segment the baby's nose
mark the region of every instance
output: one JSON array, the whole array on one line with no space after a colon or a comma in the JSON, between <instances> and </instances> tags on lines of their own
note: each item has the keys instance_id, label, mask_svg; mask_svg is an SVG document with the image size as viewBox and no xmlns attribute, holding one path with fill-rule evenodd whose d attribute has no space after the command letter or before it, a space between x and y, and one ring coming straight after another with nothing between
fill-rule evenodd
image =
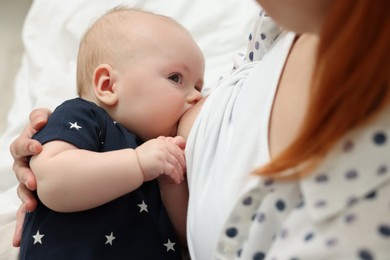
<instances>
[{"instance_id":1,"label":"baby's nose","mask_svg":"<svg viewBox=\"0 0 390 260\"><path fill-rule=\"evenodd\" d=\"M196 103L203 98L203 97L200 91L199 91L195 89L194 89L189 96L189 102L192 103Z\"/></svg>"}]
</instances>

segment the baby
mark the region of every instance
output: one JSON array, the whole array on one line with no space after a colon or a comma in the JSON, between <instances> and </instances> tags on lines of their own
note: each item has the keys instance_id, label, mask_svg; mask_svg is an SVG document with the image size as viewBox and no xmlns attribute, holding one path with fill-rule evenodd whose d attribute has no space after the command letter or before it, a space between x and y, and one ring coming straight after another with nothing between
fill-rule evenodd
<instances>
[{"instance_id":1,"label":"baby","mask_svg":"<svg viewBox=\"0 0 390 260\"><path fill-rule=\"evenodd\" d=\"M21 245L20 259L115 259L121 258L144 259L181 259L178 239L185 240L185 224L186 201L177 196L177 190L186 192L184 148L185 142L183 138L176 135L178 122L184 113L202 98L201 91L203 84L204 58L200 49L187 31L170 18L134 9L117 8L100 17L84 35L80 45L77 64L77 89L80 97L66 101L56 108L45 127L33 137L44 144L42 153L31 157L30 165L37 178L38 207L35 211L26 215ZM182 221L174 226L170 220L172 216ZM169 186L160 194L160 186Z\"/></svg>"}]
</instances>

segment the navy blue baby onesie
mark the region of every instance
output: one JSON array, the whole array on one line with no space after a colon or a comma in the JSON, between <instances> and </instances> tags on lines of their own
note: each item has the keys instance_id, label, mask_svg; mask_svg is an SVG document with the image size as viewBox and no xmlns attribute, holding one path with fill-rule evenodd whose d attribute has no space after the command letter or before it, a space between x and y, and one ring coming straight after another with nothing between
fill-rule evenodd
<instances>
[{"instance_id":1,"label":"navy blue baby onesie","mask_svg":"<svg viewBox=\"0 0 390 260\"><path fill-rule=\"evenodd\" d=\"M20 255L20 259L67 259L181 259L179 246L171 223L161 200L157 180L145 183L138 189L115 200L93 209L72 213L59 213L51 210L38 201L37 209L33 212L27 213L24 224ZM81 149L102 152L128 148L135 148L142 143L135 135L129 132L118 123L114 122L104 110L95 104L79 98L63 102L50 117L46 126L33 137L43 143L55 140L61 140L72 144ZM115 187L100 187L110 189L115 189Z\"/></svg>"}]
</instances>

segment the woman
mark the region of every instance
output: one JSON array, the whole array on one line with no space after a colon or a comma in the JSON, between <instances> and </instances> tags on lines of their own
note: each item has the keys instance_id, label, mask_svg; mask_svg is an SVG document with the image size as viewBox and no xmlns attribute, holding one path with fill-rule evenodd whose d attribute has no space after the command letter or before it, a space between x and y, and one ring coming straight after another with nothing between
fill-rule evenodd
<instances>
[{"instance_id":1,"label":"woman","mask_svg":"<svg viewBox=\"0 0 390 260\"><path fill-rule=\"evenodd\" d=\"M282 74L272 110L269 133L271 160L254 171L261 177L257 184L239 199L224 227L214 257L221 259L388 259L390 255L390 221L389 217L390 178L388 170L390 165L390 144L388 140L390 133L390 59L388 49L390 45L390 20L389 16L390 4L386 1L321 0L317 1L303 0L290 1L258 0L260 4L281 26L298 34ZM310 41L315 51L315 60L309 65L312 70L304 82L299 80L302 75L290 74L297 47ZM297 108L303 107L300 113L304 116L298 124L294 123ZM291 100L302 100L298 106L291 109ZM291 129L294 131L293 138L283 139ZM289 125L283 115L293 118ZM299 126L299 131L295 132L294 124Z\"/></svg>"},{"instance_id":2,"label":"woman","mask_svg":"<svg viewBox=\"0 0 390 260\"><path fill-rule=\"evenodd\" d=\"M389 233L388 206L389 189L388 180L389 145L387 136L389 132L389 59L388 54L390 22L388 14L389 4L386 0L379 1L293 0L258 0L260 4L285 28L294 32L278 32L278 27L267 23L268 17L263 14L252 35L246 62L236 64L236 69L207 99L189 134L187 145L187 171L190 193L187 225L189 250L193 259L211 259L216 248L215 258L272 259L290 259L294 257L302 259L383 259L390 254L388 240ZM29 139L29 134L45 122L46 112L33 114L35 121L12 146L15 162L15 171L21 183L27 183L30 189L34 189L33 175L23 162L24 156L39 152L40 146ZM34 203L24 185L20 185L19 194L27 210L33 210ZM181 134L185 135L197 113L193 112L183 119ZM373 176L360 169L366 165L372 168ZM349 180L351 185L335 180ZM260 178L251 175L255 169ZM356 163L352 168L343 164ZM238 199L243 192L245 199ZM35 151L27 151L29 146Z\"/></svg>"}]
</instances>

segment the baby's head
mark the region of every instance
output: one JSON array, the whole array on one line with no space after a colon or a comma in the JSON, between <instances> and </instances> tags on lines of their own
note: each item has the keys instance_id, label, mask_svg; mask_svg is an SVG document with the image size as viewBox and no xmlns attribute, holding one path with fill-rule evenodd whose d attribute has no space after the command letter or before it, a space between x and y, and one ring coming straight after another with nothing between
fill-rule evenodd
<instances>
[{"instance_id":1,"label":"baby's head","mask_svg":"<svg viewBox=\"0 0 390 260\"><path fill-rule=\"evenodd\" d=\"M86 33L80 44L77 67L77 84L79 95L83 98L93 101L105 108L112 118L145 140L162 135L175 135L178 121L183 114L201 98L200 91L203 85L204 63L203 54L187 30L171 18L139 10L123 8L117 8L104 15L96 21Z\"/></svg>"},{"instance_id":2,"label":"baby's head","mask_svg":"<svg viewBox=\"0 0 390 260\"><path fill-rule=\"evenodd\" d=\"M122 7L117 7L110 10L95 21L85 33L80 43L77 64L77 88L79 96L84 96L89 92L91 93L93 73L98 65L106 63L114 66L124 61L128 62L135 58L139 50L140 44L142 46L140 33L148 27L151 21L163 20L167 23L171 23L174 26L181 26L173 20L164 16L150 13L140 10Z\"/></svg>"}]
</instances>

